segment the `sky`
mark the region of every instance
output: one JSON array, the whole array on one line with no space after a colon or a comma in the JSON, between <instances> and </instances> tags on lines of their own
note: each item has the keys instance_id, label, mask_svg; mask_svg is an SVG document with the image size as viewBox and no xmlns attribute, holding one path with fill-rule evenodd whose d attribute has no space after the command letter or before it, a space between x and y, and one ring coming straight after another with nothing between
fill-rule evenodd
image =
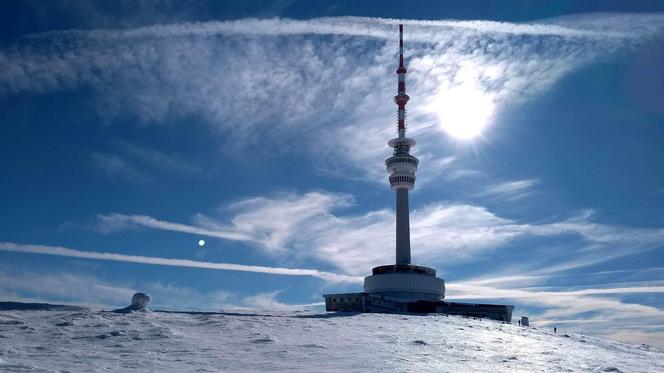
<instances>
[{"instance_id":1,"label":"sky","mask_svg":"<svg viewBox=\"0 0 664 373\"><path fill-rule=\"evenodd\" d=\"M421 160L416 185L410 196L413 263L435 268L446 283L448 300L513 303L516 317L529 316L534 325L664 346L664 105L664 1L468 1L464 2L330 1L23 1L0 3L0 300L85 304L97 307L125 306L134 291L151 293L153 308L188 310L255 309L286 310L321 307L323 293L360 291L363 277L375 266L394 262L395 196L390 189L383 161L392 154L386 142L396 134L396 76L399 23L404 23L409 136L418 141L412 153Z\"/></svg>"}]
</instances>

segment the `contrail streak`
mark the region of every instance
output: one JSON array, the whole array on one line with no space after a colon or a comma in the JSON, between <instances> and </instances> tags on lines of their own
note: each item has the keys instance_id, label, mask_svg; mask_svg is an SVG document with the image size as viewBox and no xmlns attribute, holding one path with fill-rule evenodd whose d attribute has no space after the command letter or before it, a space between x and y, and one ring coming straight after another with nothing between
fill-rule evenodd
<instances>
[{"instance_id":1,"label":"contrail streak","mask_svg":"<svg viewBox=\"0 0 664 373\"><path fill-rule=\"evenodd\" d=\"M7 242L0 242L0 251L16 252L23 253L48 255L123 262L194 268L238 271L281 275L300 276L313 276L327 281L341 283L354 283L362 281L362 277L344 275L321 271L314 269L282 268L278 267L256 266L227 263L207 262L182 259L140 256L111 253L83 251L62 247L38 245L30 245L18 244Z\"/></svg>"}]
</instances>

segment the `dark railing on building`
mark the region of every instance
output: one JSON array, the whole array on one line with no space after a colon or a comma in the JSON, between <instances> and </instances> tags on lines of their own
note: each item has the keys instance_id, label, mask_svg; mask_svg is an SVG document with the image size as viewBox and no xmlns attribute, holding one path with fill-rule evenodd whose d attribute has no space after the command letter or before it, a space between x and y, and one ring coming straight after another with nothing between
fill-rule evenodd
<instances>
[{"instance_id":1,"label":"dark railing on building","mask_svg":"<svg viewBox=\"0 0 664 373\"><path fill-rule=\"evenodd\" d=\"M372 269L372 274L375 275L393 273L411 273L422 274L432 276L436 276L436 270L428 267L406 264L396 264L392 265L385 265L376 267Z\"/></svg>"}]
</instances>

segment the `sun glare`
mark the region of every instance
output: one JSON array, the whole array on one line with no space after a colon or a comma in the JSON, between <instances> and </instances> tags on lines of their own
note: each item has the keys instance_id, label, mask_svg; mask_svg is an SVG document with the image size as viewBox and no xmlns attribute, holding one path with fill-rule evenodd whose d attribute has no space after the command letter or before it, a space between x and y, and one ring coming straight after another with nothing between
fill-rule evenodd
<instances>
[{"instance_id":1,"label":"sun glare","mask_svg":"<svg viewBox=\"0 0 664 373\"><path fill-rule=\"evenodd\" d=\"M495 104L491 98L480 90L470 85L463 85L443 91L435 101L435 109L440 119L441 127L451 136L463 140L469 140L481 135L488 123L494 111Z\"/></svg>"}]
</instances>

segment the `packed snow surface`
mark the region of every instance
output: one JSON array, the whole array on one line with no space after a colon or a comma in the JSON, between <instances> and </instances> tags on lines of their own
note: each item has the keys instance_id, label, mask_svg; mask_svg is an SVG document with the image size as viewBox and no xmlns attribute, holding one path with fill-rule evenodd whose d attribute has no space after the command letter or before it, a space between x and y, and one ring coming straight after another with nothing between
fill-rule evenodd
<instances>
[{"instance_id":1,"label":"packed snow surface","mask_svg":"<svg viewBox=\"0 0 664 373\"><path fill-rule=\"evenodd\" d=\"M315 314L303 312L275 313L171 313L144 311L122 314L92 310L61 310L56 307L48 310L22 310L0 311L0 372L42 371L47 372L146 371L175 372L257 371L460 371L532 371L664 372L664 352L654 347L621 343L593 337L523 327L485 320L476 320L460 317L371 314Z\"/></svg>"}]
</instances>

